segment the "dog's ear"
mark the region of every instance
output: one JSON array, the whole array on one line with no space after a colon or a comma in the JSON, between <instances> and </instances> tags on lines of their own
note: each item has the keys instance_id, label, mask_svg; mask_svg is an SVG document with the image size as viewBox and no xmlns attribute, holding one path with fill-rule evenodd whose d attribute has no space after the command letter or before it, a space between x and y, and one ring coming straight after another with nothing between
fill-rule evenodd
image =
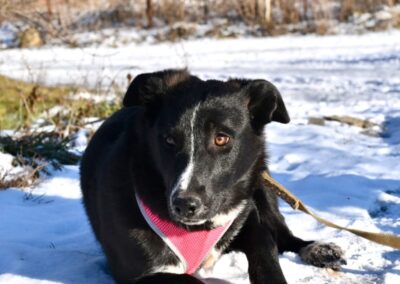
<instances>
[{"instance_id":1,"label":"dog's ear","mask_svg":"<svg viewBox=\"0 0 400 284\"><path fill-rule=\"evenodd\" d=\"M135 77L133 81L128 88L123 100L123 104L125 107L138 106L143 106L150 105L154 103L160 98L165 95L167 91L180 83L190 78L189 72L185 69L179 69L175 70L171 69L152 73L147 73L141 74Z\"/></svg>"},{"instance_id":2,"label":"dog's ear","mask_svg":"<svg viewBox=\"0 0 400 284\"><path fill-rule=\"evenodd\" d=\"M265 80L254 80L250 81L246 88L249 95L250 100L248 106L249 111L253 119L257 120L260 124L264 125L272 121L283 123L289 123L290 119L281 95L277 88L271 83Z\"/></svg>"},{"instance_id":3,"label":"dog's ear","mask_svg":"<svg viewBox=\"0 0 400 284\"><path fill-rule=\"evenodd\" d=\"M240 88L244 91L247 98L247 104L252 124L257 129L261 129L264 125L273 121L284 123L289 123L290 119L281 95L277 88L271 83L265 80L246 80L234 79L233 82L239 84Z\"/></svg>"}]
</instances>

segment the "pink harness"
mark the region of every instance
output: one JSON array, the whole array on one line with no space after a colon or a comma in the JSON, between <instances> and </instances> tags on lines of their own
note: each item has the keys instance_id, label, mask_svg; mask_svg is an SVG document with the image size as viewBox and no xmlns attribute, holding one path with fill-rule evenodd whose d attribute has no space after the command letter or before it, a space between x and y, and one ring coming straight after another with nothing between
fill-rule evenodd
<instances>
[{"instance_id":1,"label":"pink harness","mask_svg":"<svg viewBox=\"0 0 400 284\"><path fill-rule=\"evenodd\" d=\"M162 219L157 215L136 195L136 199L142 214L146 221L153 230L169 247L179 258L185 267L185 273L192 274L198 270L212 249L221 238L233 222L233 219L224 225L210 230L188 231L178 226L173 222L168 220Z\"/></svg>"}]
</instances>

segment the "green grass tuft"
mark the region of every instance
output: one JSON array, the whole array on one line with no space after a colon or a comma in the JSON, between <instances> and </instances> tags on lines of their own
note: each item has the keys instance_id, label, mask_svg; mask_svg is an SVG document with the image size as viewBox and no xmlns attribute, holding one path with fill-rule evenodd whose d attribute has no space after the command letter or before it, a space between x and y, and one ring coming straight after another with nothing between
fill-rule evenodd
<instances>
[{"instance_id":1,"label":"green grass tuft","mask_svg":"<svg viewBox=\"0 0 400 284\"><path fill-rule=\"evenodd\" d=\"M70 138L62 138L58 133L52 132L37 132L39 133L26 134L18 137L4 136L0 136L0 151L17 157L16 162L22 165L34 165L39 161L51 163L54 167L59 167L62 165L70 165L77 164L80 159L78 155L71 153L68 149L70 141L71 142Z\"/></svg>"}]
</instances>

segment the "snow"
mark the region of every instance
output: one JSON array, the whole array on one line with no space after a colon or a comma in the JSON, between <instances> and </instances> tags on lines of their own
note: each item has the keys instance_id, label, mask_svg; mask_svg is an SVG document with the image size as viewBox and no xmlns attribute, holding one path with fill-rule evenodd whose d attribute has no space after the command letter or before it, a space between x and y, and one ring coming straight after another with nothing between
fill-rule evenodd
<instances>
[{"instance_id":1,"label":"snow","mask_svg":"<svg viewBox=\"0 0 400 284\"><path fill-rule=\"evenodd\" d=\"M276 84L281 91L292 119L289 125L270 124L266 131L270 156L269 165L274 177L304 201L314 212L341 225L367 230L400 234L400 32L392 31L365 35L317 36L286 36L274 38L215 40L205 39L169 44L125 44L117 48L93 47L74 49L63 47L49 47L27 50L6 50L0 52L0 73L27 80L37 80L52 84L78 84L106 89L114 83L125 89L127 84L126 75L173 67L188 67L193 73L205 78L225 79L229 77L266 78ZM113 283L105 259L91 231L82 206L77 166L68 166L62 171L55 171L30 192L12 189L0 192L0 283ZM336 273L306 265L294 253L285 253L279 258L288 283L400 283L400 252L321 225L308 216L292 210L288 205L281 203L281 209L294 233L302 238L336 242L345 250L348 263L341 272ZM248 283L246 258L241 254L230 254L222 257L212 271L201 271L200 276L221 279L235 283ZM307 124L308 117L321 117L326 115L349 115L370 120L384 126L383 135L367 135L359 128L329 121L325 126ZM79 149L83 150L85 142L84 133L79 133Z\"/></svg>"},{"instance_id":2,"label":"snow","mask_svg":"<svg viewBox=\"0 0 400 284\"><path fill-rule=\"evenodd\" d=\"M27 175L26 173L31 171L31 167L18 165L15 161L15 157L9 154L2 153L0 147L0 180L4 180L6 182L20 178L26 177Z\"/></svg>"},{"instance_id":3,"label":"snow","mask_svg":"<svg viewBox=\"0 0 400 284\"><path fill-rule=\"evenodd\" d=\"M111 103L117 99L116 95L114 94L105 95L107 94L101 94L97 95L87 91L81 91L70 95L70 98L76 100L84 99L85 100L89 100L95 103L106 102Z\"/></svg>"}]
</instances>

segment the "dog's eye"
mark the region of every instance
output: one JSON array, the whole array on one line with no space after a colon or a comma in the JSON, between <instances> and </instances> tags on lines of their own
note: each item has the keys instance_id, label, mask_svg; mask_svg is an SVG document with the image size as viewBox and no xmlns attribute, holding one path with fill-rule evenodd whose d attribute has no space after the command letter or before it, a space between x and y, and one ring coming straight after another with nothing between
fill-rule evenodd
<instances>
[{"instance_id":1,"label":"dog's eye","mask_svg":"<svg viewBox=\"0 0 400 284\"><path fill-rule=\"evenodd\" d=\"M230 139L230 137L224 134L220 134L222 133L218 134L217 134L214 139L214 144L217 146L224 146L229 143Z\"/></svg>"},{"instance_id":2,"label":"dog's eye","mask_svg":"<svg viewBox=\"0 0 400 284\"><path fill-rule=\"evenodd\" d=\"M173 137L171 136L166 136L165 139L165 143L169 146L175 146L176 144L176 143Z\"/></svg>"}]
</instances>

